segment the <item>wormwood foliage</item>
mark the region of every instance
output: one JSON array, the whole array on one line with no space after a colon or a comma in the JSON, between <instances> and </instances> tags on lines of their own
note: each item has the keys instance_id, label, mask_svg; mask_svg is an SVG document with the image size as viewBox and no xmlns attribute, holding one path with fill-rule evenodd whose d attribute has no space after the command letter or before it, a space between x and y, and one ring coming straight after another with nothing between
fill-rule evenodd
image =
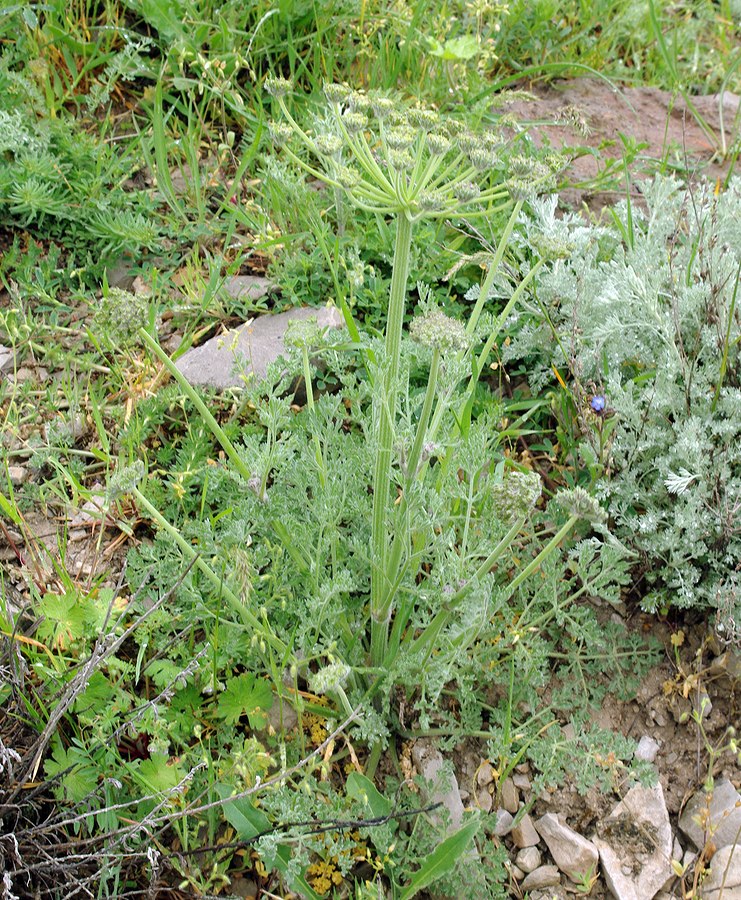
<instances>
[{"instance_id":1,"label":"wormwood foliage","mask_svg":"<svg viewBox=\"0 0 741 900\"><path fill-rule=\"evenodd\" d=\"M555 200L538 203L529 228L547 233L569 248L568 255L540 278L532 306L514 313L510 323L511 339L504 358L528 360L533 386L541 385L551 378L550 366L570 373L567 431L575 453L600 479L597 492L620 540L637 553L636 571L645 609L674 607L716 610L718 634L738 637L741 533L741 310L737 293L741 268L741 186L737 180L719 194L709 185L688 189L672 178L659 178L641 188L647 210L623 203L614 212L619 244L614 230L585 225L578 217L554 218Z\"/></svg>"}]
</instances>

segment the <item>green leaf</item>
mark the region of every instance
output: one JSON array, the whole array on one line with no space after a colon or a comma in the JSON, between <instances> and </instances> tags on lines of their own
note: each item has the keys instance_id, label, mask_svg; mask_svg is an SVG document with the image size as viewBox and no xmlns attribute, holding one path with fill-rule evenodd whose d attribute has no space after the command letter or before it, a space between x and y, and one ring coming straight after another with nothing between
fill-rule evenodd
<instances>
[{"instance_id":1,"label":"green leaf","mask_svg":"<svg viewBox=\"0 0 741 900\"><path fill-rule=\"evenodd\" d=\"M438 41L430 39L430 54L446 61L462 61L470 59L476 56L480 50L477 38L473 35L468 35L450 39L441 44Z\"/></svg>"},{"instance_id":2,"label":"green leaf","mask_svg":"<svg viewBox=\"0 0 741 900\"><path fill-rule=\"evenodd\" d=\"M349 798L356 800L369 808L373 818L388 816L391 810L391 803L377 790L372 781L360 773L352 772L348 777L346 783L346 791Z\"/></svg>"},{"instance_id":3,"label":"green leaf","mask_svg":"<svg viewBox=\"0 0 741 900\"><path fill-rule=\"evenodd\" d=\"M39 634L41 639L51 644L54 648L65 649L73 641L83 636L86 622L88 617L83 607L78 602L78 595L73 592L58 594L47 592L39 604L39 610L46 620L39 627Z\"/></svg>"},{"instance_id":4,"label":"green leaf","mask_svg":"<svg viewBox=\"0 0 741 900\"><path fill-rule=\"evenodd\" d=\"M171 762L167 754L154 754L148 759L130 764L129 768L138 784L149 793L166 793L173 790L185 777L185 770L177 763Z\"/></svg>"},{"instance_id":5,"label":"green leaf","mask_svg":"<svg viewBox=\"0 0 741 900\"><path fill-rule=\"evenodd\" d=\"M66 800L75 803L80 802L94 790L98 781L98 773L85 753L74 747L66 749L62 746L61 742L57 742L51 757L44 762L44 770L47 778L53 778L71 767L70 771L61 777L60 786Z\"/></svg>"},{"instance_id":6,"label":"green leaf","mask_svg":"<svg viewBox=\"0 0 741 900\"><path fill-rule=\"evenodd\" d=\"M266 681L258 680L250 673L244 673L228 680L226 688L219 698L217 706L217 715L229 724L236 724L243 714L247 714L251 729L259 729L265 727L267 720L266 712L272 705L273 699L271 687Z\"/></svg>"},{"instance_id":7,"label":"green leaf","mask_svg":"<svg viewBox=\"0 0 741 900\"><path fill-rule=\"evenodd\" d=\"M422 860L419 870L415 873L410 883L400 894L398 900L409 900L426 887L453 869L468 848L480 826L479 818L475 817L455 833L447 838L431 853Z\"/></svg>"},{"instance_id":8,"label":"green leaf","mask_svg":"<svg viewBox=\"0 0 741 900\"><path fill-rule=\"evenodd\" d=\"M239 839L248 841L258 834L271 831L271 823L265 814L254 806L249 798L241 797L233 800L229 799L233 789L229 785L217 784L216 791L225 802L222 808L226 819L235 828ZM286 877L292 853L290 846L278 845L275 858L262 860L268 869L274 868ZM321 900L321 896L313 889L302 875L295 875L287 879L290 888L305 900Z\"/></svg>"}]
</instances>

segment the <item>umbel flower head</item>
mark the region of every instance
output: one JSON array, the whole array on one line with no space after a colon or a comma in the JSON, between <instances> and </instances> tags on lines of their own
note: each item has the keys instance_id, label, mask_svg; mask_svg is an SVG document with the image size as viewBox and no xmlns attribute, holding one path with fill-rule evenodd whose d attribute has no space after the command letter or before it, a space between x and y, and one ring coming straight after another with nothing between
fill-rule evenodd
<instances>
[{"instance_id":1,"label":"umbel flower head","mask_svg":"<svg viewBox=\"0 0 741 900\"><path fill-rule=\"evenodd\" d=\"M542 493L542 486L540 477L532 471L525 471L511 470L506 472L502 481L493 483L490 488L494 509L499 519L509 526L518 520L527 518L535 507Z\"/></svg>"},{"instance_id":2,"label":"umbel flower head","mask_svg":"<svg viewBox=\"0 0 741 900\"><path fill-rule=\"evenodd\" d=\"M600 506L597 500L582 488L578 486L574 488L560 491L554 498L555 503L571 515L584 519L593 523L600 524L604 523L607 517L605 512Z\"/></svg>"},{"instance_id":3,"label":"umbel flower head","mask_svg":"<svg viewBox=\"0 0 741 900\"><path fill-rule=\"evenodd\" d=\"M410 325L410 333L412 338L419 343L432 349L436 349L442 353L453 352L464 349L469 345L469 339L464 326L460 321L449 317L439 310L434 310L421 316L414 317Z\"/></svg>"},{"instance_id":4,"label":"umbel flower head","mask_svg":"<svg viewBox=\"0 0 741 900\"><path fill-rule=\"evenodd\" d=\"M287 125L317 163L311 163L288 142L283 131L273 131L285 154L308 173L346 194L354 205L371 213L387 216L403 215L412 222L421 219L438 219L458 215L486 215L508 201L508 189L492 177L500 168L501 136L493 131L480 134L465 132L456 121L444 121L435 109L405 106L392 98L366 94L340 84L324 84L324 94L329 106L329 121L323 120L323 134L312 135L303 130L292 116L286 102L292 86L284 79L272 77L266 80L266 90L275 98Z\"/></svg>"},{"instance_id":5,"label":"umbel flower head","mask_svg":"<svg viewBox=\"0 0 741 900\"><path fill-rule=\"evenodd\" d=\"M114 287L107 290L102 297L99 307L95 314L96 323L113 344L124 348L134 345L139 342L138 333L139 329L145 326L147 322L149 306L148 296L137 294Z\"/></svg>"}]
</instances>

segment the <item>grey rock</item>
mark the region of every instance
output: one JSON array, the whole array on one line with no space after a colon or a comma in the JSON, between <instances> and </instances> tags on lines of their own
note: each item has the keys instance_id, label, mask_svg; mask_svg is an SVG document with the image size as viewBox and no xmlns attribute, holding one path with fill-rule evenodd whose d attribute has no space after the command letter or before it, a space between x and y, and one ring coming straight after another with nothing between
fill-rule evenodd
<instances>
[{"instance_id":1,"label":"grey rock","mask_svg":"<svg viewBox=\"0 0 741 900\"><path fill-rule=\"evenodd\" d=\"M512 827L513 817L509 812L503 809L495 809L496 821L494 829L494 834L498 837L503 837L509 833Z\"/></svg>"},{"instance_id":2,"label":"grey rock","mask_svg":"<svg viewBox=\"0 0 741 900\"><path fill-rule=\"evenodd\" d=\"M477 783L480 787L484 787L492 783L495 779L495 771L490 762L486 761L477 769L476 778Z\"/></svg>"},{"instance_id":3,"label":"grey rock","mask_svg":"<svg viewBox=\"0 0 741 900\"><path fill-rule=\"evenodd\" d=\"M520 789L519 790L527 792L531 790L531 783L530 778L526 775L517 773L513 776L512 780L516 788Z\"/></svg>"},{"instance_id":4,"label":"grey rock","mask_svg":"<svg viewBox=\"0 0 741 900\"><path fill-rule=\"evenodd\" d=\"M734 846L728 844L716 852L710 864L710 872L702 884L701 894L702 900L741 900L741 843Z\"/></svg>"},{"instance_id":5,"label":"grey rock","mask_svg":"<svg viewBox=\"0 0 741 900\"><path fill-rule=\"evenodd\" d=\"M500 789L502 804L506 810L515 815L519 808L519 798L517 790L512 779L508 777L503 781Z\"/></svg>"},{"instance_id":6,"label":"grey rock","mask_svg":"<svg viewBox=\"0 0 741 900\"><path fill-rule=\"evenodd\" d=\"M672 859L681 861L683 854L683 850L681 844L679 840L675 834L672 847Z\"/></svg>"},{"instance_id":7,"label":"grey rock","mask_svg":"<svg viewBox=\"0 0 741 900\"><path fill-rule=\"evenodd\" d=\"M679 820L679 827L698 849L703 849L707 839L711 839L718 850L736 842L741 831L741 796L729 779L722 779L715 783L712 795L708 798L704 790L697 791L688 802Z\"/></svg>"},{"instance_id":8,"label":"grey rock","mask_svg":"<svg viewBox=\"0 0 741 900\"><path fill-rule=\"evenodd\" d=\"M4 373L12 370L14 366L15 355L13 349L0 344L0 373Z\"/></svg>"},{"instance_id":9,"label":"grey rock","mask_svg":"<svg viewBox=\"0 0 741 900\"><path fill-rule=\"evenodd\" d=\"M508 866L508 870L512 876L515 880L520 881L525 877L526 873L513 863Z\"/></svg>"},{"instance_id":10,"label":"grey rock","mask_svg":"<svg viewBox=\"0 0 741 900\"><path fill-rule=\"evenodd\" d=\"M560 884L560 874L558 868L553 865L546 865L536 869L526 876L520 886L523 891L528 891L555 886Z\"/></svg>"},{"instance_id":11,"label":"grey rock","mask_svg":"<svg viewBox=\"0 0 741 900\"><path fill-rule=\"evenodd\" d=\"M659 784L651 788L637 786L631 789L598 828L598 834L593 841L599 852L603 875L608 888L617 900L651 900L663 887L672 874L671 859L673 837L662 788Z\"/></svg>"},{"instance_id":12,"label":"grey rock","mask_svg":"<svg viewBox=\"0 0 741 900\"><path fill-rule=\"evenodd\" d=\"M513 828L511 832L513 843L519 848L523 848L538 845L540 837L533 824L531 817L526 813L517 825Z\"/></svg>"},{"instance_id":13,"label":"grey rock","mask_svg":"<svg viewBox=\"0 0 741 900\"><path fill-rule=\"evenodd\" d=\"M540 851L534 846L521 849L518 853L515 859L515 865L521 869L525 873L529 873L540 867L542 860Z\"/></svg>"},{"instance_id":14,"label":"grey rock","mask_svg":"<svg viewBox=\"0 0 741 900\"><path fill-rule=\"evenodd\" d=\"M730 646L726 651L713 660L707 671L709 676L716 678L724 677L729 679L733 685L741 684L741 651Z\"/></svg>"},{"instance_id":15,"label":"grey rock","mask_svg":"<svg viewBox=\"0 0 741 900\"><path fill-rule=\"evenodd\" d=\"M268 366L285 353L284 337L290 322L314 319L321 328L341 328L345 322L337 308L325 307L319 309L301 308L274 315L264 315L224 334L213 337L202 346L188 350L175 364L192 385L221 389L243 386L245 378L254 377L259 380L265 376Z\"/></svg>"},{"instance_id":16,"label":"grey rock","mask_svg":"<svg viewBox=\"0 0 741 900\"><path fill-rule=\"evenodd\" d=\"M8 466L8 473L11 483L14 487L20 487L27 481L29 473L27 469L21 466Z\"/></svg>"},{"instance_id":17,"label":"grey rock","mask_svg":"<svg viewBox=\"0 0 741 900\"><path fill-rule=\"evenodd\" d=\"M247 298L251 300L257 300L268 294L274 286L270 279L260 276L234 276L225 282L224 288L227 294L235 299Z\"/></svg>"},{"instance_id":18,"label":"grey rock","mask_svg":"<svg viewBox=\"0 0 741 900\"><path fill-rule=\"evenodd\" d=\"M482 788L477 791L476 798L476 806L484 812L490 812L493 805L493 799L491 794L486 788Z\"/></svg>"},{"instance_id":19,"label":"grey rock","mask_svg":"<svg viewBox=\"0 0 741 900\"><path fill-rule=\"evenodd\" d=\"M555 814L547 813L535 822L535 827L545 842L558 868L567 875L573 881L577 882L585 876L595 874L597 870L599 856L598 851L594 844L566 825L562 824Z\"/></svg>"},{"instance_id":20,"label":"grey rock","mask_svg":"<svg viewBox=\"0 0 741 900\"><path fill-rule=\"evenodd\" d=\"M412 747L412 757L419 774L433 786L427 791L429 803L443 803L450 815L450 829L451 833L458 830L461 826L464 814L464 808L459 793L457 780L454 775L443 771L444 763L443 757L432 741L425 739L418 739Z\"/></svg>"},{"instance_id":21,"label":"grey rock","mask_svg":"<svg viewBox=\"0 0 741 900\"><path fill-rule=\"evenodd\" d=\"M660 748L659 743L651 736L645 735L641 737L634 755L635 759L648 762L654 761Z\"/></svg>"},{"instance_id":22,"label":"grey rock","mask_svg":"<svg viewBox=\"0 0 741 900\"><path fill-rule=\"evenodd\" d=\"M283 733L287 734L292 731L297 726L298 720L298 716L293 706L286 701L278 699L270 708L267 713L267 727L275 733Z\"/></svg>"}]
</instances>

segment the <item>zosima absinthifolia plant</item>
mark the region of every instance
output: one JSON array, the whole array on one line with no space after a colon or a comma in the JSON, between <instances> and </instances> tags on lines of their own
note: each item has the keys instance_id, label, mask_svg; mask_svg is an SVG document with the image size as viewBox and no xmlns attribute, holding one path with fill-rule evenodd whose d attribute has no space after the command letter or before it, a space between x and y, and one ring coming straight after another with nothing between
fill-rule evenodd
<instances>
[{"instance_id":1,"label":"zosima absinthifolia plant","mask_svg":"<svg viewBox=\"0 0 741 900\"><path fill-rule=\"evenodd\" d=\"M487 453L495 443L492 424L472 430L471 414L474 392L505 319L547 260L546 255L535 263L496 316L484 310L518 216L528 197L552 184L553 172L545 163L526 157L510 156L507 177L501 177L504 139L495 129L473 134L457 121L444 119L433 109L402 106L386 97L368 95L338 84L326 84L323 91L328 107L320 133L309 133L294 118L289 107L292 84L283 78L269 78L265 84L283 117L271 127L274 142L302 171L333 188L340 229L345 203L395 224L395 241L384 342L368 356L373 392L374 463L369 612L371 672L393 673L402 656L406 665L424 665L442 644L451 645L451 626L459 645L475 641L479 629L460 627L462 609L474 596L484 614L473 616L478 623L486 620L485 584L522 530L540 496L540 480L536 473L499 468L497 476L486 478ZM495 250L486 261L488 270L466 324L453 320L428 301L410 327L411 336L429 356L429 377L414 419L400 415L399 401L409 395L402 364L405 315L407 311L410 257L416 225L424 220L470 220L510 212ZM509 581L509 595L554 552L581 517L600 518L600 511L586 494L579 491L561 497L570 514L530 563ZM476 463L471 467L468 497L461 497L456 485L460 461L456 454L467 444ZM452 491L451 502L443 513L439 506Z\"/></svg>"}]
</instances>

